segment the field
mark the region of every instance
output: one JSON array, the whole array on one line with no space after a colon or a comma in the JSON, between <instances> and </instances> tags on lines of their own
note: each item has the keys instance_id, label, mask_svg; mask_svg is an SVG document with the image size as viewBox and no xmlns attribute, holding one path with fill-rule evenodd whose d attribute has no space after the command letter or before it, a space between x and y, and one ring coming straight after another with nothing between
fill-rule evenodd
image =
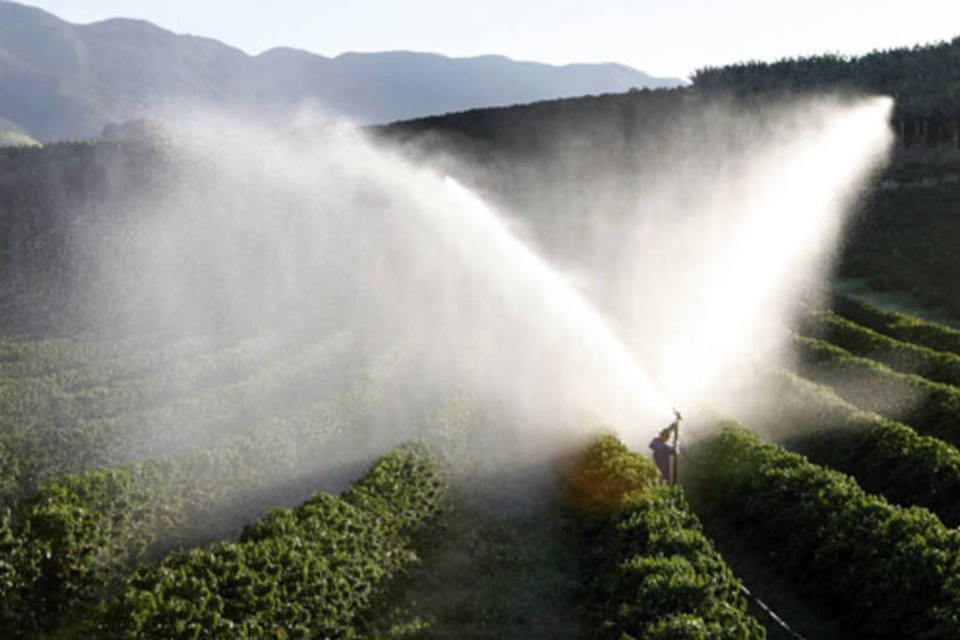
<instances>
[{"instance_id":1,"label":"field","mask_svg":"<svg viewBox=\"0 0 960 640\"><path fill-rule=\"evenodd\" d=\"M725 415L712 415L683 448L679 487L662 483L644 445L663 424L622 424L573 413L588 408L631 418L640 361L667 339L745 325L752 291L780 284L757 276L791 267L757 268L798 247L790 236L807 237L808 247L834 239L802 225L783 235L769 223L759 243L743 214L787 208L785 219L807 220L822 201L803 198L836 173L821 166L783 170L780 149L757 133L776 129L782 102L752 101L760 127L724 102L705 108L698 95L682 88L483 110L357 132L273 132L231 125L239 143L210 136L167 145L139 139L0 150L0 502L0 638L468 638L751 639L960 639L960 330L835 294L806 305L793 324L769 323L790 357L739 361L754 376ZM896 148L889 168L831 187L823 194L859 210L836 257L842 275L865 279L874 292L902 291L944 315L956 317L954 267L955 153L927 168L925 150ZM788 128L798 157L843 156L849 147L805 147L808 137ZM671 266L674 288L619 273ZM804 122L813 110L792 112L800 132L816 133L832 120ZM627 240L635 223L648 235L645 263ZM657 194L642 218L630 218L645 187ZM652 338L618 341L635 320ZM643 294L665 303L653 313L632 302ZM696 215L721 192L710 226ZM778 184L755 203L758 179ZM870 112L884 141L888 133L874 105ZM435 159L428 172L408 158Z\"/></svg>"},{"instance_id":2,"label":"field","mask_svg":"<svg viewBox=\"0 0 960 640\"><path fill-rule=\"evenodd\" d=\"M471 455L470 445L493 418L464 386L398 414L386 405L419 366L416 345L384 343L357 367L343 366L352 338L349 328L283 345L259 336L232 339L146 336L111 342L87 339L7 340L0 344L4 518L0 523L1 627L4 637L408 637L785 638L790 637L955 638L960 631L960 535L956 496L960 493L960 390L953 379L957 331L838 299L833 311L813 311L796 336L797 372L770 369L786 437L776 444L730 422L685 455L683 487L667 488L643 452L631 452L613 436L602 436L554 461L549 483L523 497L507 495L521 483L490 478L492 460ZM396 436L396 448L374 443L359 457L370 462L339 470L324 460L357 459L358 445L377 420L402 420L420 424ZM902 388L920 391L923 401L906 409L881 402ZM775 622L757 600L779 613L793 631ZM859 383L829 386L836 379Z\"/></svg>"}]
</instances>

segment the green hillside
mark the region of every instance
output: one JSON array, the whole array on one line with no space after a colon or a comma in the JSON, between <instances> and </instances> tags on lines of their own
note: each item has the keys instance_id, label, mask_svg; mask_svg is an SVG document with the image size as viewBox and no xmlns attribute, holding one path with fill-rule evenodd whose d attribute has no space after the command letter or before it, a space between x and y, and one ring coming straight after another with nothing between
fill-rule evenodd
<instances>
[{"instance_id":1,"label":"green hillside","mask_svg":"<svg viewBox=\"0 0 960 640\"><path fill-rule=\"evenodd\" d=\"M693 88L704 92L727 91L740 95L786 92L809 92L841 90L860 93L889 95L895 99L894 127L902 144L923 146L946 143L956 147L960 144L960 36L949 42L872 52L866 55L850 57L831 55L786 59L770 63L748 62L722 67L708 67L697 71L692 78Z\"/></svg>"}]
</instances>

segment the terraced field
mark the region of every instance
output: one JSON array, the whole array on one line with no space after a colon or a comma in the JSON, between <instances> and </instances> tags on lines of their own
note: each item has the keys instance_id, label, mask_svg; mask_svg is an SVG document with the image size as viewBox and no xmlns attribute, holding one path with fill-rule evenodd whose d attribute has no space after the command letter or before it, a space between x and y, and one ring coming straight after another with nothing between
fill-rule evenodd
<instances>
[{"instance_id":1,"label":"terraced field","mask_svg":"<svg viewBox=\"0 0 960 640\"><path fill-rule=\"evenodd\" d=\"M116 637L121 638L509 638L960 638L960 531L960 388L956 387L960 333L842 300L832 310L811 315L796 337L796 370L766 370L778 406L776 424L726 425L687 453L681 488L667 488L646 456L605 435L557 461L544 485L521 496L510 493L528 480L490 472L473 454L479 436L496 421L463 385L394 412L390 399L416 386L419 351L413 343L384 343L359 359L349 327L290 343L265 334L233 338L148 336L114 343L64 339L0 343L0 483L7 509L0 526L0 636L14 638ZM390 441L382 440L382 422L395 422ZM782 434L774 443L754 434Z\"/></svg>"}]
</instances>

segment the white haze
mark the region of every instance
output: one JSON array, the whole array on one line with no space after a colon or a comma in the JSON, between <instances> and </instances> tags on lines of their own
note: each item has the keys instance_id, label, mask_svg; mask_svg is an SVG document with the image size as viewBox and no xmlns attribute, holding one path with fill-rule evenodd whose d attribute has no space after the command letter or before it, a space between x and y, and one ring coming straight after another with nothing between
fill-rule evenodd
<instances>
[{"instance_id":1,"label":"white haze","mask_svg":"<svg viewBox=\"0 0 960 640\"><path fill-rule=\"evenodd\" d=\"M604 237L622 239L626 255L608 277L614 283L608 304L627 345L642 358L672 404L687 408L694 418L700 410L723 407L734 415L740 415L731 380L739 377L741 364L759 361L771 362L783 358L785 332L804 299L817 294L819 284L829 276L832 259L840 241L844 224L867 180L886 158L893 138L886 124L893 102L885 97L851 102L817 100L783 108L774 114L711 114L717 124L735 136L736 155L724 156L706 144L694 158L672 159L674 171L644 189L635 211ZM745 130L744 119L762 121L759 136L755 126Z\"/></svg>"},{"instance_id":2,"label":"white haze","mask_svg":"<svg viewBox=\"0 0 960 640\"><path fill-rule=\"evenodd\" d=\"M618 430L632 446L641 446L670 419L673 404L694 416L717 404L734 411L723 384L740 362L779 354L783 328L800 293L825 274L854 196L888 151L890 99L853 101L813 101L766 114L759 129L752 115L727 107L705 108L703 117L724 133L692 142L684 121L657 135L662 154L649 160L656 169L637 178L629 194L602 193L602 200L631 201L624 215L595 214L576 277L552 264L546 231L487 203L453 175L379 146L350 126L333 124L279 130L199 110L178 119L164 144L167 170L160 189L135 205L122 222L89 230L105 285L104 320L122 318L128 326L184 332L273 333L301 338L345 328L355 334L357 360L398 339L417 344L421 355L405 386L411 405L467 385L509 425L491 434L492 444L529 465L581 436L584 425L602 423ZM384 449L414 432L416 427L383 421L371 443ZM549 186L529 183L530 194Z\"/></svg>"}]
</instances>

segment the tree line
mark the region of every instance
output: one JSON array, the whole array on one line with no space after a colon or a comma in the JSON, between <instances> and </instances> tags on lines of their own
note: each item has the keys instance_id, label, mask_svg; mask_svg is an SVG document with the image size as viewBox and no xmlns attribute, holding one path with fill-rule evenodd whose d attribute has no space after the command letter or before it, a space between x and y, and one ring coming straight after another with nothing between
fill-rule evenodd
<instances>
[{"instance_id":1,"label":"tree line","mask_svg":"<svg viewBox=\"0 0 960 640\"><path fill-rule=\"evenodd\" d=\"M960 148L960 35L949 42L876 51L860 56L844 56L833 54L784 59L771 63L752 61L721 67L707 67L696 71L692 77L693 89L705 92L728 91L740 95L805 92L830 90L889 95L895 99L894 126L901 143L907 146L924 146L946 143Z\"/></svg>"}]
</instances>

